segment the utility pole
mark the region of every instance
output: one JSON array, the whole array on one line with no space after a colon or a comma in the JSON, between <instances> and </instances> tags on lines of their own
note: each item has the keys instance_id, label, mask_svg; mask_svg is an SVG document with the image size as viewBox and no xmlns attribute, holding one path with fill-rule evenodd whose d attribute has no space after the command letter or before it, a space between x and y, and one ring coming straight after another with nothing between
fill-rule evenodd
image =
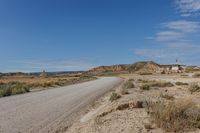
<instances>
[{"instance_id":1,"label":"utility pole","mask_svg":"<svg viewBox=\"0 0 200 133\"><path fill-rule=\"evenodd\" d=\"M176 64L178 64L178 59L176 59Z\"/></svg>"}]
</instances>

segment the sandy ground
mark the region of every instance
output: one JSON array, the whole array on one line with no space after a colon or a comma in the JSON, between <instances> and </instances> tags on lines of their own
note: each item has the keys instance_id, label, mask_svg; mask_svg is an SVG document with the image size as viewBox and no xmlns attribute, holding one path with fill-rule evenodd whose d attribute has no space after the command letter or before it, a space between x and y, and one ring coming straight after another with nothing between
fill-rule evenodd
<instances>
[{"instance_id":1,"label":"sandy ground","mask_svg":"<svg viewBox=\"0 0 200 133\"><path fill-rule=\"evenodd\" d=\"M83 83L64 87L36 92L20 95L13 96L4 98L0 98L0 133L51 133L60 132L66 130L68 127L77 116L76 112L80 110L90 103L91 103L108 91L114 87L123 80L119 78L108 77L106 78L100 78L100 79ZM74 116L74 118L71 117Z\"/></svg>"},{"instance_id":2,"label":"sandy ground","mask_svg":"<svg viewBox=\"0 0 200 133\"><path fill-rule=\"evenodd\" d=\"M179 86L175 85L174 87L154 88L149 91L143 91L138 88L144 83L139 82L138 79L146 80L150 80L167 81L174 83L178 81L182 82L191 83L196 82L200 83L200 78L192 78L192 74L188 74L188 77L182 74L170 75L142 75L144 76L133 74L129 74L120 76L126 79L134 79L133 83L135 84L135 88L129 89L129 94L123 96L119 99L111 103L109 100L111 93L109 93L104 97L100 99L96 102L96 106L90 109L80 120L73 124L73 126L67 130L67 133L164 133L166 132L159 128L154 124L153 124L149 116L144 108L132 108L131 105L135 104L139 101L157 100L162 98L159 95L164 94L174 96L175 100L180 99L190 99L194 101L199 105L200 93L196 93L192 94L188 91L189 86ZM120 92L121 87L116 88L116 92ZM192 131L189 133L199 133L200 131L198 130L196 131ZM148 129L146 126L151 124L152 129ZM123 106L128 104L130 106ZM118 108L122 106L124 108Z\"/></svg>"}]
</instances>

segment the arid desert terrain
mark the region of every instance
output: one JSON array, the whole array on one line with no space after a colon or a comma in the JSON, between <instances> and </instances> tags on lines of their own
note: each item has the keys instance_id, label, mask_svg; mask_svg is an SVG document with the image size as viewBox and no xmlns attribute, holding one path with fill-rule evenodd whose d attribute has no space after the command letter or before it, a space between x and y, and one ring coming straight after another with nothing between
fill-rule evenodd
<instances>
[{"instance_id":1,"label":"arid desert terrain","mask_svg":"<svg viewBox=\"0 0 200 133\"><path fill-rule=\"evenodd\" d=\"M99 100L85 115L68 130L68 133L149 133L181 132L194 133L199 133L200 121L200 110L199 106L200 92L200 85L199 87L200 78L196 77L194 73L177 73L173 74L154 74L150 75L130 74L123 74L119 76L124 79L124 83L120 86Z\"/></svg>"}]
</instances>

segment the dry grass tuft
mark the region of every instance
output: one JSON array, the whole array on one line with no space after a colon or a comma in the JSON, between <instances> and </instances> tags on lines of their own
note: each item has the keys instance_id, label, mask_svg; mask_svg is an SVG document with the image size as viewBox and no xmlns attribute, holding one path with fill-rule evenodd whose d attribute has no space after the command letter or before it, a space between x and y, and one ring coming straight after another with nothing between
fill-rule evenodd
<instances>
[{"instance_id":1,"label":"dry grass tuft","mask_svg":"<svg viewBox=\"0 0 200 133\"><path fill-rule=\"evenodd\" d=\"M121 94L124 95L129 94L128 88L129 89L136 87L135 86L133 83L133 81L134 80L130 79L124 83L120 91Z\"/></svg>"},{"instance_id":2,"label":"dry grass tuft","mask_svg":"<svg viewBox=\"0 0 200 133\"><path fill-rule=\"evenodd\" d=\"M150 85L146 84L142 84L144 85L140 86L140 89L143 90L150 90L151 89Z\"/></svg>"},{"instance_id":3,"label":"dry grass tuft","mask_svg":"<svg viewBox=\"0 0 200 133\"><path fill-rule=\"evenodd\" d=\"M120 96L122 95L117 94L119 93L113 92L110 97L110 101L112 102L122 97Z\"/></svg>"},{"instance_id":4,"label":"dry grass tuft","mask_svg":"<svg viewBox=\"0 0 200 133\"><path fill-rule=\"evenodd\" d=\"M185 86L190 85L188 83L180 82L178 82L174 83L179 86Z\"/></svg>"},{"instance_id":5,"label":"dry grass tuft","mask_svg":"<svg viewBox=\"0 0 200 133\"><path fill-rule=\"evenodd\" d=\"M140 82L148 84L150 87L172 87L175 85L170 82L161 81L151 80L143 80L141 81Z\"/></svg>"},{"instance_id":6,"label":"dry grass tuft","mask_svg":"<svg viewBox=\"0 0 200 133\"><path fill-rule=\"evenodd\" d=\"M152 73L148 72L141 72L140 75L152 75Z\"/></svg>"},{"instance_id":7,"label":"dry grass tuft","mask_svg":"<svg viewBox=\"0 0 200 133\"><path fill-rule=\"evenodd\" d=\"M4 97L12 95L25 93L30 91L30 86L25 83L15 82L10 82L6 83L0 83L0 97Z\"/></svg>"},{"instance_id":8,"label":"dry grass tuft","mask_svg":"<svg viewBox=\"0 0 200 133\"><path fill-rule=\"evenodd\" d=\"M161 101L157 102L151 102L147 103L147 107L146 108L148 113L150 113L151 117L158 126L164 129L168 132L181 132L193 129L198 128L200 127L200 108L195 105L195 103L194 103L189 100L185 100L183 101L181 100L179 101L174 102L176 101L165 102Z\"/></svg>"},{"instance_id":9,"label":"dry grass tuft","mask_svg":"<svg viewBox=\"0 0 200 133\"><path fill-rule=\"evenodd\" d=\"M190 75L186 74L182 74L179 76L184 77L188 77Z\"/></svg>"},{"instance_id":10,"label":"dry grass tuft","mask_svg":"<svg viewBox=\"0 0 200 133\"><path fill-rule=\"evenodd\" d=\"M126 95L130 93L129 92L127 89L121 88L120 92L122 95Z\"/></svg>"},{"instance_id":11,"label":"dry grass tuft","mask_svg":"<svg viewBox=\"0 0 200 133\"><path fill-rule=\"evenodd\" d=\"M173 87L174 85L170 82L163 82L159 81L155 81L149 84L151 87Z\"/></svg>"},{"instance_id":12,"label":"dry grass tuft","mask_svg":"<svg viewBox=\"0 0 200 133\"><path fill-rule=\"evenodd\" d=\"M195 78L199 78L200 77L200 73L196 73L192 76Z\"/></svg>"},{"instance_id":13,"label":"dry grass tuft","mask_svg":"<svg viewBox=\"0 0 200 133\"><path fill-rule=\"evenodd\" d=\"M162 93L161 92L160 97L168 100L174 100L175 99L174 96L168 94L164 94Z\"/></svg>"},{"instance_id":14,"label":"dry grass tuft","mask_svg":"<svg viewBox=\"0 0 200 133\"><path fill-rule=\"evenodd\" d=\"M192 83L190 86L189 90L191 93L191 94L195 92L200 92L200 87L198 83Z\"/></svg>"},{"instance_id":15,"label":"dry grass tuft","mask_svg":"<svg viewBox=\"0 0 200 133\"><path fill-rule=\"evenodd\" d=\"M135 86L131 80L126 81L123 85L123 88L126 89L130 89L135 87Z\"/></svg>"},{"instance_id":16,"label":"dry grass tuft","mask_svg":"<svg viewBox=\"0 0 200 133\"><path fill-rule=\"evenodd\" d=\"M140 82L144 83L146 83L141 86L140 87L141 90L150 90L152 86L153 87L172 87L175 85L170 82L159 81L153 80L143 80Z\"/></svg>"}]
</instances>

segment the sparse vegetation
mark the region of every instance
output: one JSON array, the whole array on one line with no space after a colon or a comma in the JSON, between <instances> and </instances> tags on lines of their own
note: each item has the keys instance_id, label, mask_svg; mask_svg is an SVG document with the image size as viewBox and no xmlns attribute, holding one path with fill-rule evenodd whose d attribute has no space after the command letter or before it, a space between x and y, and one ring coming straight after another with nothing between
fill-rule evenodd
<instances>
[{"instance_id":1,"label":"sparse vegetation","mask_svg":"<svg viewBox=\"0 0 200 133\"><path fill-rule=\"evenodd\" d=\"M95 74L98 76L108 77L117 76L120 74L116 72L105 72L103 73Z\"/></svg>"},{"instance_id":2,"label":"sparse vegetation","mask_svg":"<svg viewBox=\"0 0 200 133\"><path fill-rule=\"evenodd\" d=\"M71 84L83 82L95 79L97 78L90 76L78 76L80 77L72 78L66 78L62 77L58 78L41 78L41 81L34 79L31 76L31 80L37 80L34 82L24 82L16 81L4 82L0 82L0 97L4 97L18 94L22 94L25 93L30 92L31 89L40 88L46 88L50 87L59 86L69 85Z\"/></svg>"},{"instance_id":3,"label":"sparse vegetation","mask_svg":"<svg viewBox=\"0 0 200 133\"><path fill-rule=\"evenodd\" d=\"M159 81L155 81L149 84L151 87L173 87L174 85L170 82L163 82Z\"/></svg>"},{"instance_id":4,"label":"sparse vegetation","mask_svg":"<svg viewBox=\"0 0 200 133\"><path fill-rule=\"evenodd\" d=\"M140 75L152 75L152 73L148 72L141 72Z\"/></svg>"},{"instance_id":5,"label":"sparse vegetation","mask_svg":"<svg viewBox=\"0 0 200 133\"><path fill-rule=\"evenodd\" d=\"M129 91L127 89L123 88L121 88L120 93L123 95L129 94Z\"/></svg>"},{"instance_id":6,"label":"sparse vegetation","mask_svg":"<svg viewBox=\"0 0 200 133\"><path fill-rule=\"evenodd\" d=\"M25 83L15 82L10 82L8 83L1 83L0 86L0 97L3 97L12 95L25 93L30 91L30 86Z\"/></svg>"},{"instance_id":7,"label":"sparse vegetation","mask_svg":"<svg viewBox=\"0 0 200 133\"><path fill-rule=\"evenodd\" d=\"M120 96L122 95L117 94L119 93L113 92L110 97L110 101L112 102L122 97Z\"/></svg>"},{"instance_id":8,"label":"sparse vegetation","mask_svg":"<svg viewBox=\"0 0 200 133\"><path fill-rule=\"evenodd\" d=\"M174 96L173 95L165 94L161 93L160 96L161 97L168 100L174 100Z\"/></svg>"},{"instance_id":9,"label":"sparse vegetation","mask_svg":"<svg viewBox=\"0 0 200 133\"><path fill-rule=\"evenodd\" d=\"M142 82L144 80L140 79L137 79L138 82Z\"/></svg>"},{"instance_id":10,"label":"sparse vegetation","mask_svg":"<svg viewBox=\"0 0 200 133\"><path fill-rule=\"evenodd\" d=\"M135 87L135 86L131 80L126 81L123 85L123 88L126 89L130 89Z\"/></svg>"},{"instance_id":11,"label":"sparse vegetation","mask_svg":"<svg viewBox=\"0 0 200 133\"><path fill-rule=\"evenodd\" d=\"M174 102L176 101L165 102L161 101L157 102L149 102L146 109L149 114L150 112L151 117L158 126L164 129L168 132L181 132L185 131L189 129L191 130L192 129L199 128L200 126L200 109L192 102L187 100L183 101L181 100L179 101Z\"/></svg>"},{"instance_id":12,"label":"sparse vegetation","mask_svg":"<svg viewBox=\"0 0 200 133\"><path fill-rule=\"evenodd\" d=\"M181 74L181 77L188 77L190 75L186 74Z\"/></svg>"},{"instance_id":13,"label":"sparse vegetation","mask_svg":"<svg viewBox=\"0 0 200 133\"><path fill-rule=\"evenodd\" d=\"M185 72L187 73L191 73L198 72L200 71L200 69L195 69L191 67L187 67L189 68L186 68Z\"/></svg>"},{"instance_id":14,"label":"sparse vegetation","mask_svg":"<svg viewBox=\"0 0 200 133\"><path fill-rule=\"evenodd\" d=\"M191 93L191 94L195 92L200 92L200 87L198 83L192 83L190 86L189 90Z\"/></svg>"},{"instance_id":15,"label":"sparse vegetation","mask_svg":"<svg viewBox=\"0 0 200 133\"><path fill-rule=\"evenodd\" d=\"M134 79L129 79L129 81L134 82L136 80Z\"/></svg>"},{"instance_id":16,"label":"sparse vegetation","mask_svg":"<svg viewBox=\"0 0 200 133\"><path fill-rule=\"evenodd\" d=\"M190 85L188 83L180 82L178 82L174 83L179 86L185 86Z\"/></svg>"},{"instance_id":17,"label":"sparse vegetation","mask_svg":"<svg viewBox=\"0 0 200 133\"><path fill-rule=\"evenodd\" d=\"M199 78L200 77L200 73L196 73L192 76L195 78Z\"/></svg>"},{"instance_id":18,"label":"sparse vegetation","mask_svg":"<svg viewBox=\"0 0 200 133\"><path fill-rule=\"evenodd\" d=\"M128 88L129 89L136 87L135 86L133 83L134 79L130 79L126 81L122 86L120 90L120 93L123 95L129 94Z\"/></svg>"},{"instance_id":19,"label":"sparse vegetation","mask_svg":"<svg viewBox=\"0 0 200 133\"><path fill-rule=\"evenodd\" d=\"M146 83L141 86L140 87L141 90L150 90L152 86L153 87L173 87L174 85L170 82L163 82L152 80L153 81L149 80L142 80L143 83Z\"/></svg>"},{"instance_id":20,"label":"sparse vegetation","mask_svg":"<svg viewBox=\"0 0 200 133\"><path fill-rule=\"evenodd\" d=\"M143 90L150 90L151 87L147 84L142 84L144 85L140 86L140 89Z\"/></svg>"},{"instance_id":21,"label":"sparse vegetation","mask_svg":"<svg viewBox=\"0 0 200 133\"><path fill-rule=\"evenodd\" d=\"M161 81L151 80L144 80L140 79L139 82L145 83L149 85L151 87L172 87L175 85L170 82Z\"/></svg>"},{"instance_id":22,"label":"sparse vegetation","mask_svg":"<svg viewBox=\"0 0 200 133\"><path fill-rule=\"evenodd\" d=\"M153 80L142 80L142 83L152 83L156 81Z\"/></svg>"}]
</instances>

